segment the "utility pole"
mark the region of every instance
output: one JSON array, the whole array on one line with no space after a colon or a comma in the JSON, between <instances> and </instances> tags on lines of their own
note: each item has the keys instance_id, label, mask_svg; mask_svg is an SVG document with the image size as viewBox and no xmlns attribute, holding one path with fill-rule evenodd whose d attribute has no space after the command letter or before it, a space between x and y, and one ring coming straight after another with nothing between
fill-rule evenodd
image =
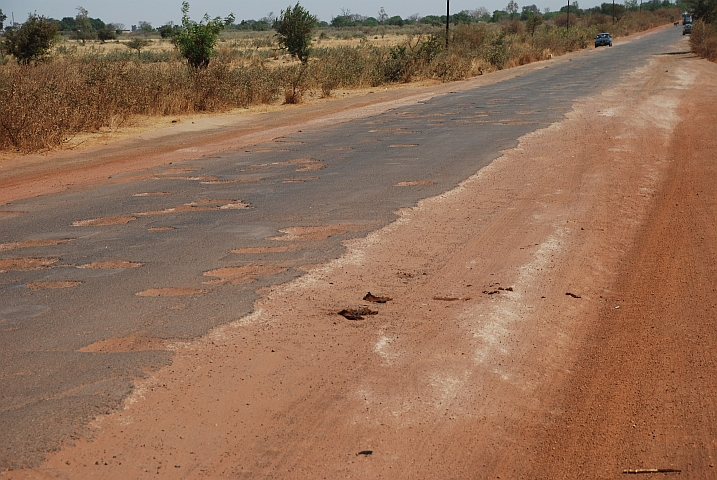
<instances>
[{"instance_id":1,"label":"utility pole","mask_svg":"<svg viewBox=\"0 0 717 480\"><path fill-rule=\"evenodd\" d=\"M449 45L449 33L450 15L449 0L447 0L447 4L446 25L446 40L445 38L446 45L446 49L448 49Z\"/></svg>"},{"instance_id":2,"label":"utility pole","mask_svg":"<svg viewBox=\"0 0 717 480\"><path fill-rule=\"evenodd\" d=\"M612 17L612 21L614 25L615 22L615 0L613 0Z\"/></svg>"},{"instance_id":3,"label":"utility pole","mask_svg":"<svg viewBox=\"0 0 717 480\"><path fill-rule=\"evenodd\" d=\"M568 0L567 5L567 29L569 29L570 23L570 0Z\"/></svg>"}]
</instances>

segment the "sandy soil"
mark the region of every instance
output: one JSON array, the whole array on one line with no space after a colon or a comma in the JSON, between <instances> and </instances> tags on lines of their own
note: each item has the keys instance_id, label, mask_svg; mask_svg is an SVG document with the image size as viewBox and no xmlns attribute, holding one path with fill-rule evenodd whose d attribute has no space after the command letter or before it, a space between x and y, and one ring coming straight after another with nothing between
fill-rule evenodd
<instances>
[{"instance_id":1,"label":"sandy soil","mask_svg":"<svg viewBox=\"0 0 717 480\"><path fill-rule=\"evenodd\" d=\"M564 121L523 138L518 146L453 190L402 212L398 221L362 239L350 241L346 255L288 284L267 290L252 314L191 343L166 345L177 354L173 364L140 383L122 411L96 420L92 441L82 440L54 454L38 469L3 473L8 478L216 478L616 478L626 469L680 469L680 478L713 478L717 421L717 335L712 327L716 312L717 200L713 154L717 147L717 66L679 54L657 57L618 88L577 104ZM362 319L350 320L337 313L343 310L364 311ZM301 232L287 232L287 246L301 242ZM363 299L368 293L391 298L380 304Z\"/></svg>"}]
</instances>

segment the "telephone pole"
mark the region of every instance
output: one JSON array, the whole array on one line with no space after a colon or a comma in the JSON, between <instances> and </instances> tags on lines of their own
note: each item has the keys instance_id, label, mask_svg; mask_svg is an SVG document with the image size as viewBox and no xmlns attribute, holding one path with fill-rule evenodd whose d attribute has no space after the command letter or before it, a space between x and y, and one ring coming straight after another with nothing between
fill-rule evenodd
<instances>
[{"instance_id":1,"label":"telephone pole","mask_svg":"<svg viewBox=\"0 0 717 480\"><path fill-rule=\"evenodd\" d=\"M447 4L446 25L446 40L445 38L446 46L446 50L449 46L449 33L450 15L449 0L447 0Z\"/></svg>"},{"instance_id":2,"label":"telephone pole","mask_svg":"<svg viewBox=\"0 0 717 480\"><path fill-rule=\"evenodd\" d=\"M570 0L568 0L567 5L567 29L569 29L570 13Z\"/></svg>"}]
</instances>

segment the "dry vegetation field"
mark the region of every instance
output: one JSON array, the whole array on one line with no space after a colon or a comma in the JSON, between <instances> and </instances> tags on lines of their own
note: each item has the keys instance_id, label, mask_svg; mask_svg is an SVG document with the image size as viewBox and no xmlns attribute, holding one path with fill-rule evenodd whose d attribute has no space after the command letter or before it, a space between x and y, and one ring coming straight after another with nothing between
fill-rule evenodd
<instances>
[{"instance_id":1,"label":"dry vegetation field","mask_svg":"<svg viewBox=\"0 0 717 480\"><path fill-rule=\"evenodd\" d=\"M702 21L697 21L694 24L690 38L690 42L691 50L696 54L713 62L717 62L717 23L711 23L709 24Z\"/></svg>"},{"instance_id":2,"label":"dry vegetation field","mask_svg":"<svg viewBox=\"0 0 717 480\"><path fill-rule=\"evenodd\" d=\"M189 68L169 40L149 37L152 43L138 51L126 47L127 38L105 43L64 40L56 45L49 61L20 66L9 57L0 59L0 152L31 152L60 147L79 134L105 131L132 124L142 117L176 115L204 112L220 112L262 104L297 103L308 95L329 97L338 89L355 89L418 81L454 81L544 59L591 46L595 33L608 30L617 38L673 21L681 15L676 7L654 12L626 13L616 25L609 25L611 19L603 14L584 17L568 29L547 21L533 32L527 31L525 23L516 20L499 23L462 24L451 28L450 48L445 48L444 30L438 27L362 27L318 30L314 36L312 53L305 72L301 72L301 63L280 51L271 32L225 32L218 43L216 56L208 68L196 71Z\"/></svg>"}]
</instances>

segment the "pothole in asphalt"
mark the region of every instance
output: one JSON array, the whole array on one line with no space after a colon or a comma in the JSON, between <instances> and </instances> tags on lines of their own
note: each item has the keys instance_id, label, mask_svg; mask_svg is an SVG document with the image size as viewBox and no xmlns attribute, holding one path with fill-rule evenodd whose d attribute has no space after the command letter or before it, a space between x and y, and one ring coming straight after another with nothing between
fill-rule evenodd
<instances>
[{"instance_id":1,"label":"pothole in asphalt","mask_svg":"<svg viewBox=\"0 0 717 480\"><path fill-rule=\"evenodd\" d=\"M409 134L420 134L423 132L417 131L411 131L400 129L395 129L387 128L385 129L375 129L369 130L369 133L386 133L398 135Z\"/></svg>"},{"instance_id":2,"label":"pothole in asphalt","mask_svg":"<svg viewBox=\"0 0 717 480\"><path fill-rule=\"evenodd\" d=\"M391 148L409 148L418 146L418 144L392 144L388 146Z\"/></svg>"},{"instance_id":3,"label":"pothole in asphalt","mask_svg":"<svg viewBox=\"0 0 717 480\"><path fill-rule=\"evenodd\" d=\"M159 338L145 337L135 335L130 337L113 338L97 341L78 350L78 352L105 353L119 353L158 350L165 350L166 346L167 340Z\"/></svg>"},{"instance_id":4,"label":"pothole in asphalt","mask_svg":"<svg viewBox=\"0 0 717 480\"><path fill-rule=\"evenodd\" d=\"M194 202L160 210L144 212L137 212L133 215L142 216L167 215L168 214L192 212L198 212L220 210L225 210L248 209L252 206L239 200L201 200L203 201Z\"/></svg>"},{"instance_id":5,"label":"pothole in asphalt","mask_svg":"<svg viewBox=\"0 0 717 480\"><path fill-rule=\"evenodd\" d=\"M490 122L493 123L491 124L498 125L521 126L534 124L534 122L522 121L521 120L507 119L508 120L504 120L496 122Z\"/></svg>"},{"instance_id":6,"label":"pothole in asphalt","mask_svg":"<svg viewBox=\"0 0 717 480\"><path fill-rule=\"evenodd\" d=\"M296 169L297 172L318 171L323 169L327 166L326 165L322 163L313 163L315 164L310 164L302 166Z\"/></svg>"},{"instance_id":7,"label":"pothole in asphalt","mask_svg":"<svg viewBox=\"0 0 717 480\"><path fill-rule=\"evenodd\" d=\"M255 177L253 178L226 179L211 180L209 181L203 181L199 183L206 185L218 185L238 183L245 183L256 182L264 179Z\"/></svg>"},{"instance_id":8,"label":"pothole in asphalt","mask_svg":"<svg viewBox=\"0 0 717 480\"><path fill-rule=\"evenodd\" d=\"M11 271L25 271L46 269L50 267L60 259L58 258L21 258L19 259L0 259L0 273Z\"/></svg>"},{"instance_id":9,"label":"pothole in asphalt","mask_svg":"<svg viewBox=\"0 0 717 480\"><path fill-rule=\"evenodd\" d=\"M299 183L317 180L320 178L318 177L303 177L299 178L287 178L282 181L282 183Z\"/></svg>"},{"instance_id":10,"label":"pothole in asphalt","mask_svg":"<svg viewBox=\"0 0 717 480\"><path fill-rule=\"evenodd\" d=\"M353 147L333 147L326 150L331 151L344 151L353 150Z\"/></svg>"},{"instance_id":11,"label":"pothole in asphalt","mask_svg":"<svg viewBox=\"0 0 717 480\"><path fill-rule=\"evenodd\" d=\"M203 275L206 277L217 277L217 279L204 282L203 283L209 285L234 284L247 284L256 281L257 277L275 275L284 272L288 268L274 265L251 265L239 267L225 267L205 272Z\"/></svg>"},{"instance_id":12,"label":"pothole in asphalt","mask_svg":"<svg viewBox=\"0 0 717 480\"><path fill-rule=\"evenodd\" d=\"M146 230L151 231L160 231L175 230L175 227L167 226L164 226L160 227L150 227Z\"/></svg>"},{"instance_id":13,"label":"pothole in asphalt","mask_svg":"<svg viewBox=\"0 0 717 480\"><path fill-rule=\"evenodd\" d=\"M0 217L6 216L21 215L25 213L26 212L14 211L0 211Z\"/></svg>"},{"instance_id":14,"label":"pothole in asphalt","mask_svg":"<svg viewBox=\"0 0 717 480\"><path fill-rule=\"evenodd\" d=\"M164 287L166 288L151 288L135 294L136 296L147 297L164 297L187 296L201 295L206 293L209 291L204 289L180 288Z\"/></svg>"},{"instance_id":15,"label":"pothole in asphalt","mask_svg":"<svg viewBox=\"0 0 717 480\"><path fill-rule=\"evenodd\" d=\"M394 185L394 186L399 187L418 186L422 186L433 185L436 183L434 181L424 180L422 181L408 181L400 182Z\"/></svg>"},{"instance_id":16,"label":"pothole in asphalt","mask_svg":"<svg viewBox=\"0 0 717 480\"><path fill-rule=\"evenodd\" d=\"M302 165L307 164L318 163L319 161L310 157L301 157L303 158L298 158L283 162L273 162L272 165Z\"/></svg>"},{"instance_id":17,"label":"pothole in asphalt","mask_svg":"<svg viewBox=\"0 0 717 480\"><path fill-rule=\"evenodd\" d=\"M298 251L302 248L297 245L286 245L288 246L266 247L250 247L242 248L231 250L231 253L240 254L251 254L272 253L276 253L293 252Z\"/></svg>"},{"instance_id":18,"label":"pothole in asphalt","mask_svg":"<svg viewBox=\"0 0 717 480\"><path fill-rule=\"evenodd\" d=\"M247 151L247 153L264 153L283 152L288 152L291 150L285 149L275 149L265 148L263 149L259 149L251 151Z\"/></svg>"},{"instance_id":19,"label":"pothole in asphalt","mask_svg":"<svg viewBox=\"0 0 717 480\"><path fill-rule=\"evenodd\" d=\"M77 221L73 222L71 226L77 226L81 227L88 226L106 226L126 224L137 219L133 216L110 216L108 217L104 217L92 219Z\"/></svg>"},{"instance_id":20,"label":"pothole in asphalt","mask_svg":"<svg viewBox=\"0 0 717 480\"><path fill-rule=\"evenodd\" d=\"M168 176L164 177L158 176L152 178L158 180L168 180L191 181L207 181L214 180L218 178L216 175L207 175L203 176Z\"/></svg>"},{"instance_id":21,"label":"pothole in asphalt","mask_svg":"<svg viewBox=\"0 0 717 480\"><path fill-rule=\"evenodd\" d=\"M135 197L147 197L162 196L166 196L171 195L171 192L141 192L143 193L139 193L132 195Z\"/></svg>"},{"instance_id":22,"label":"pothole in asphalt","mask_svg":"<svg viewBox=\"0 0 717 480\"><path fill-rule=\"evenodd\" d=\"M192 173L198 170L197 168L170 168L161 173L163 175L178 175L183 174Z\"/></svg>"},{"instance_id":23,"label":"pothole in asphalt","mask_svg":"<svg viewBox=\"0 0 717 480\"><path fill-rule=\"evenodd\" d=\"M13 250L23 248L37 247L52 246L71 241L76 239L74 238L65 238L61 239L55 239L33 240L26 240L18 242L13 242L2 244L0 244L0 252Z\"/></svg>"},{"instance_id":24,"label":"pothole in asphalt","mask_svg":"<svg viewBox=\"0 0 717 480\"><path fill-rule=\"evenodd\" d=\"M373 311L366 307L361 307L357 308L345 309L338 312L338 314L344 317L349 320L363 320L365 315L374 315L378 313L377 311Z\"/></svg>"},{"instance_id":25,"label":"pothole in asphalt","mask_svg":"<svg viewBox=\"0 0 717 480\"><path fill-rule=\"evenodd\" d=\"M71 288L82 284L82 281L48 281L44 282L34 282L27 285L28 288L34 290L50 289L54 289Z\"/></svg>"},{"instance_id":26,"label":"pothole in asphalt","mask_svg":"<svg viewBox=\"0 0 717 480\"><path fill-rule=\"evenodd\" d=\"M133 262L122 260L112 260L110 261L94 262L78 266L77 268L84 269L119 269L136 268L140 267L144 265L144 263L138 262Z\"/></svg>"},{"instance_id":27,"label":"pothole in asphalt","mask_svg":"<svg viewBox=\"0 0 717 480\"><path fill-rule=\"evenodd\" d=\"M344 234L355 227L350 225L336 224L320 226L290 227L278 230L285 235L268 238L269 240L286 241L298 241L321 240L328 238L334 235Z\"/></svg>"}]
</instances>

